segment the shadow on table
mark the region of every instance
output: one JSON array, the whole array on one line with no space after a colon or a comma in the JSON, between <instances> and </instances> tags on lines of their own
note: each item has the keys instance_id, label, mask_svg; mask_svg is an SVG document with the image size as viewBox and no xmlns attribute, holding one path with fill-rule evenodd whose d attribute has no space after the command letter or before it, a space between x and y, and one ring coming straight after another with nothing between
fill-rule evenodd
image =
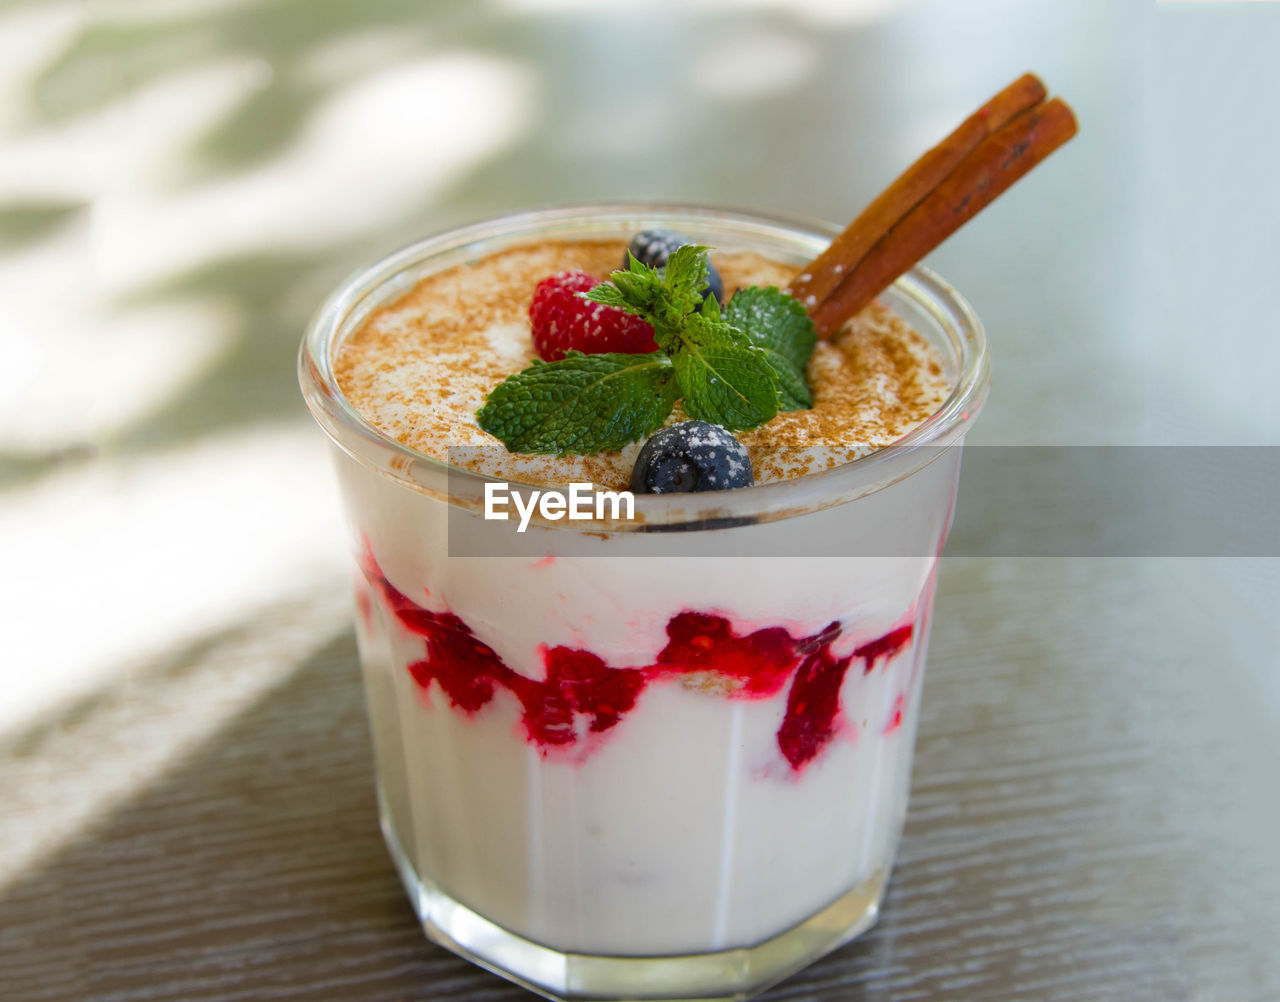
<instances>
[{"instance_id":1,"label":"shadow on table","mask_svg":"<svg viewBox=\"0 0 1280 1002\"><path fill-rule=\"evenodd\" d=\"M470 965L425 942L397 880L378 831L365 720L352 636L343 634L187 758L91 830L2 893L0 911L9 998L189 999L286 996L298 999L449 998L454 985L477 980ZM514 987L504 996L493 997L524 998Z\"/></svg>"}]
</instances>

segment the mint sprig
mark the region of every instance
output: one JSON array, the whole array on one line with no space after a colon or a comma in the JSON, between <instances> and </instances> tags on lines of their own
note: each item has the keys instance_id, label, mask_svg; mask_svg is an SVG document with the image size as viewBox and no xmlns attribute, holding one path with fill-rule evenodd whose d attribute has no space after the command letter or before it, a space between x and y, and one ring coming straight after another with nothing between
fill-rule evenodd
<instances>
[{"instance_id":1,"label":"mint sprig","mask_svg":"<svg viewBox=\"0 0 1280 1002\"><path fill-rule=\"evenodd\" d=\"M671 254L664 269L654 270L629 255L628 268L612 273L609 281L582 295L588 300L638 315L653 326L659 351L649 354L584 354L574 351L556 362L535 361L530 367L507 378L492 391L476 417L481 428L500 439L511 452L588 454L619 449L661 427L679 398L690 417L715 423L731 431L751 429L771 419L778 411L809 407L813 401L803 374L817 339L811 321L798 301L773 287L739 289L722 314L715 298L703 295L708 285L707 247L686 244Z\"/></svg>"},{"instance_id":2,"label":"mint sprig","mask_svg":"<svg viewBox=\"0 0 1280 1002\"><path fill-rule=\"evenodd\" d=\"M655 329L655 340L661 349L669 353L677 342L673 340L684 326L690 316L705 305L702 293L708 286L709 267L706 253L709 248L699 245L683 245L669 256L666 266L661 271L651 268L628 253L629 268L611 273L610 280L581 295L588 300L617 308L640 317L650 323Z\"/></svg>"}]
</instances>

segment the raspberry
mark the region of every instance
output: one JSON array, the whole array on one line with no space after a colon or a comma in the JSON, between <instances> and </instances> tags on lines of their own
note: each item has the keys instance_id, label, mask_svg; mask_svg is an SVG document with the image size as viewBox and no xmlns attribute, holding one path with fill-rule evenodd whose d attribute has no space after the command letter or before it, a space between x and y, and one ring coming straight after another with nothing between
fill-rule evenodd
<instances>
[{"instance_id":1,"label":"raspberry","mask_svg":"<svg viewBox=\"0 0 1280 1002\"><path fill-rule=\"evenodd\" d=\"M600 281L582 272L566 272L543 279L537 286L530 307L533 344L539 356L548 362L563 358L567 350L573 349L586 353L649 353L657 350L652 326L640 318L615 308L581 299L577 294L594 288Z\"/></svg>"}]
</instances>

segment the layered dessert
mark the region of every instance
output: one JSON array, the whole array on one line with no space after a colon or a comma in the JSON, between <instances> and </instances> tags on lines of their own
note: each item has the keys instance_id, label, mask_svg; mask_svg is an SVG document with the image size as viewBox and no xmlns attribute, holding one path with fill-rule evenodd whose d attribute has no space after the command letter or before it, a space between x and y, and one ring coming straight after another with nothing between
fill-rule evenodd
<instances>
[{"instance_id":1,"label":"layered dessert","mask_svg":"<svg viewBox=\"0 0 1280 1002\"><path fill-rule=\"evenodd\" d=\"M553 999L745 998L843 943L874 921L903 823L938 559L953 513L963 435L985 400L988 367L981 325L947 285L920 269L892 284L942 239L1075 132L1071 112L1027 75L982 107L840 233L719 210L603 205L529 213L468 227L409 247L353 279L321 309L305 340L299 369L309 407L332 439L356 557L358 620L384 836L429 937ZM498 534L475 498L498 481L530 488L634 492L635 515L598 524L554 520L546 508L524 536Z\"/></svg>"},{"instance_id":2,"label":"layered dessert","mask_svg":"<svg viewBox=\"0 0 1280 1002\"><path fill-rule=\"evenodd\" d=\"M359 496L357 483L348 502L371 515L360 524L361 650L374 671L371 717L394 835L415 874L469 909L525 939L566 952L626 956L703 953L750 946L782 933L859 888L864 909L882 883L903 813L932 580L933 548L916 557L865 562L791 557L786 549L753 558L728 555L750 526L724 531L712 554L669 562L623 553L571 558L557 555L553 531L545 554L518 559L454 557L422 546L449 516L443 506L415 519ZM627 241L555 239L517 244L428 276L371 315L339 345L334 366L341 391L370 425L427 457L465 461L484 474L553 486L580 480L618 489L632 484L646 444L693 423L678 401L657 433L616 450L554 456L509 451L476 418L498 385L530 366L550 336L534 302L540 291L576 279L588 291L627 257ZM954 388L939 350L885 305L872 305L814 348L805 370L812 402L735 434L756 484L803 478L850 462L902 438L938 409ZM796 266L751 249L708 253L727 305L741 288L784 286ZM606 323L618 312L577 297L582 312ZM816 514L804 533L849 532ZM919 482L922 510L939 488L927 477Z\"/></svg>"}]
</instances>

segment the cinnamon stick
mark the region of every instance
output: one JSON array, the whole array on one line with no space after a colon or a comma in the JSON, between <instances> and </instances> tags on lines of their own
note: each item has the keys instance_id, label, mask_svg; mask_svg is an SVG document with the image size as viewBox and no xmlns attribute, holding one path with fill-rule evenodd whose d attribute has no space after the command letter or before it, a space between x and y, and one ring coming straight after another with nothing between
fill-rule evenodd
<instances>
[{"instance_id":1,"label":"cinnamon stick","mask_svg":"<svg viewBox=\"0 0 1280 1002\"><path fill-rule=\"evenodd\" d=\"M947 137L921 157L855 219L809 267L792 281L788 291L803 303L815 305L828 297L878 240L928 195L988 136L1022 112L1039 104L1048 95L1045 86L1035 75L1027 73L1002 90L971 115Z\"/></svg>"},{"instance_id":2,"label":"cinnamon stick","mask_svg":"<svg viewBox=\"0 0 1280 1002\"><path fill-rule=\"evenodd\" d=\"M1038 79L1029 74L1020 78L972 115L943 142L923 156L866 209L840 236L791 283L790 291L805 304L820 335L827 336L874 299L883 290L1076 132L1076 121L1069 107L1059 99L1044 101L1045 89Z\"/></svg>"}]
</instances>

